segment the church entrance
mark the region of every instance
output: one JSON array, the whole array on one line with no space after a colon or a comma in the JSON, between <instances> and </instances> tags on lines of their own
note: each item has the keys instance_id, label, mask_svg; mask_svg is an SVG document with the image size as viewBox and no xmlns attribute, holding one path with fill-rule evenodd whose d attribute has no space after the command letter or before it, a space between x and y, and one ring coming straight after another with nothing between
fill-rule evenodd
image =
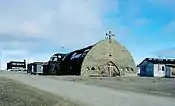
<instances>
[{"instance_id":1,"label":"church entrance","mask_svg":"<svg viewBox=\"0 0 175 106\"><path fill-rule=\"evenodd\" d=\"M111 61L109 62L106 64L105 64L103 69L101 73L102 76L111 77L121 76L120 75L120 74L119 70L116 65L112 62Z\"/></svg>"}]
</instances>

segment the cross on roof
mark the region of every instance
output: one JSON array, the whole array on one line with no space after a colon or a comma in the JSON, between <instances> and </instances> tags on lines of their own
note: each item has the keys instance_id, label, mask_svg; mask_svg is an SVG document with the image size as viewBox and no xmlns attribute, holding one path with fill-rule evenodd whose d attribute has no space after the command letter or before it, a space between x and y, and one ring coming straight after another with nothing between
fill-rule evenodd
<instances>
[{"instance_id":1,"label":"cross on roof","mask_svg":"<svg viewBox=\"0 0 175 106\"><path fill-rule=\"evenodd\" d=\"M110 44L111 42L112 36L116 36L113 34L112 33L110 30L107 34L106 32L106 36L108 37L109 41Z\"/></svg>"}]
</instances>

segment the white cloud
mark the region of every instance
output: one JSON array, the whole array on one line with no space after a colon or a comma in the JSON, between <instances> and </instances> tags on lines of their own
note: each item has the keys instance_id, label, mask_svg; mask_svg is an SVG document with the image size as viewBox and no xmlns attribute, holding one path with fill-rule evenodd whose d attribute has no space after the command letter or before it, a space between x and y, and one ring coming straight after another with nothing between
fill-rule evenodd
<instances>
[{"instance_id":1,"label":"white cloud","mask_svg":"<svg viewBox=\"0 0 175 106\"><path fill-rule=\"evenodd\" d=\"M14 50L2 50L1 48L0 53L0 64L1 68L0 66L1 69L6 69L7 67L7 62L12 61L12 60L15 61L23 61L27 55L29 53L27 51L23 50L16 50L18 49Z\"/></svg>"},{"instance_id":2,"label":"white cloud","mask_svg":"<svg viewBox=\"0 0 175 106\"><path fill-rule=\"evenodd\" d=\"M27 51L21 50L3 50L5 51L1 51L1 55L4 56L20 56L28 54L27 53Z\"/></svg>"},{"instance_id":3,"label":"white cloud","mask_svg":"<svg viewBox=\"0 0 175 106\"><path fill-rule=\"evenodd\" d=\"M25 19L21 27L24 29L22 29L26 35L40 35L42 33L43 29L42 30L41 26L38 25L37 22L26 20Z\"/></svg>"},{"instance_id":4,"label":"white cloud","mask_svg":"<svg viewBox=\"0 0 175 106\"><path fill-rule=\"evenodd\" d=\"M8 34L16 37L17 38L23 38L24 36L31 37L38 37L35 39L41 39L46 42L41 42L37 40L31 41L27 43L26 42L28 38L13 41L13 39L9 40L6 46L11 46L9 47L15 49L19 47L19 49L26 50L30 52L32 50L49 49L51 54L50 46L55 45L59 48L63 45L67 49L71 50L81 48L94 43L104 38L105 38L106 27L105 26L103 16L110 10L116 8L112 11L117 11L117 5L118 5L116 0L58 0L53 0L52 2L48 1L38 0L39 1L33 0L28 0L22 1L18 0L14 2L7 1L0 3L0 35L4 34ZM37 58L38 54L36 55L33 51L33 57ZM41 61L44 56L49 56L47 55L41 55ZM16 51L13 55L20 53ZM22 55L25 53L21 51ZM43 43L44 47L41 47ZM5 36L0 36L1 38ZM43 54L45 53L40 53ZM8 54L11 55L13 54Z\"/></svg>"},{"instance_id":5,"label":"white cloud","mask_svg":"<svg viewBox=\"0 0 175 106\"><path fill-rule=\"evenodd\" d=\"M105 11L111 7L106 6L105 3L107 4L108 3L114 0L111 0L107 2L107 0L87 0L89 1L81 0L74 0L74 2L70 2L70 0L61 0L58 4L57 8L49 13L46 13L51 15L46 18L46 20L42 20L48 23L51 22L50 24L47 24L47 29L49 35L50 33L50 37L48 37L59 44L57 45L63 45L69 48L77 48L84 47L84 45L95 43L97 41L105 37L104 32L105 26L103 22L103 16L105 13ZM51 21L48 20L50 19Z\"/></svg>"},{"instance_id":6,"label":"white cloud","mask_svg":"<svg viewBox=\"0 0 175 106\"><path fill-rule=\"evenodd\" d=\"M13 33L22 34L22 36L28 35L33 36L38 36L42 38L54 40L52 41L56 42L60 42L64 41L64 45L68 45L71 46L76 47L80 45L84 45L88 43L88 41L90 45L91 43L101 39L104 33L105 26L103 22L103 17L106 12L112 8L116 7L118 3L114 0L73 0L75 1L69 0L62 0L50 2L42 1L38 2L31 0L32 1L28 0L24 2L16 2L19 4L13 8L13 13L10 12L12 11L6 11L8 12L4 14L8 14L5 18L1 18L0 17L0 21L1 23L1 19L3 19L4 24L2 26L3 32L9 32ZM7 5L11 5L13 4L7 3L5 4ZM86 37L86 40L81 40ZM11 13L14 16L10 16ZM12 9L11 7L7 10ZM14 5L16 5L15 1ZM15 9L18 11L14 11ZM0 29L1 31L1 27L0 25ZM26 5L29 4L30 6ZM53 6L50 5L52 4ZM6 26L8 27L3 27Z\"/></svg>"},{"instance_id":7,"label":"white cloud","mask_svg":"<svg viewBox=\"0 0 175 106\"><path fill-rule=\"evenodd\" d=\"M45 62L49 61L49 60L52 55L50 54L40 54L42 55L33 56L29 56L25 58L27 63L38 62Z\"/></svg>"}]
</instances>

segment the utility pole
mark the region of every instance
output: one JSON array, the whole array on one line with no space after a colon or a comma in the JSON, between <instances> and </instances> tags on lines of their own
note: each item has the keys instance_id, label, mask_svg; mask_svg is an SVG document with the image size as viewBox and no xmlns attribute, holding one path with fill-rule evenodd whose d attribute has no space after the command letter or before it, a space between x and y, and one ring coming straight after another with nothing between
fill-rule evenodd
<instances>
[{"instance_id":1,"label":"utility pole","mask_svg":"<svg viewBox=\"0 0 175 106\"><path fill-rule=\"evenodd\" d=\"M158 70L162 70L160 68L160 66L159 62L158 63ZM158 62L160 58L161 60L161 57L162 56L158 55L158 60Z\"/></svg>"}]
</instances>

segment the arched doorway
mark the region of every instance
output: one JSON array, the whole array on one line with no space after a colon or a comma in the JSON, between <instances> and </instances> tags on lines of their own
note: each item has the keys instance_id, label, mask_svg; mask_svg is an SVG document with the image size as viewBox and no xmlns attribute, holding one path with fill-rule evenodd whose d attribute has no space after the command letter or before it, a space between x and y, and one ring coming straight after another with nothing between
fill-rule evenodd
<instances>
[{"instance_id":1,"label":"arched doorway","mask_svg":"<svg viewBox=\"0 0 175 106\"><path fill-rule=\"evenodd\" d=\"M101 76L112 77L120 76L120 72L117 66L111 61L109 62L103 66L103 70L101 72Z\"/></svg>"}]
</instances>

